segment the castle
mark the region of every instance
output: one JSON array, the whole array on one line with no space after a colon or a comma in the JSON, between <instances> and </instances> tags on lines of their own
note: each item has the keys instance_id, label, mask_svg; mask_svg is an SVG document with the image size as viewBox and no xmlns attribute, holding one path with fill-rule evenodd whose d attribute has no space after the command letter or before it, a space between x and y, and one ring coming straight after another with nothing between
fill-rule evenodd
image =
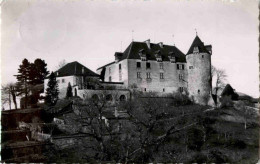
<instances>
[{"instance_id":1,"label":"castle","mask_svg":"<svg viewBox=\"0 0 260 164\"><path fill-rule=\"evenodd\" d=\"M135 86L144 92L171 93L175 92L188 93L191 99L198 103L205 104L211 96L211 63L212 45L205 45L197 35L185 56L176 46L165 45L161 42L157 44L155 43L150 43L150 39L143 42L131 42L124 52L115 52L115 61L108 64L97 69L97 73L101 76L101 80L109 82L122 82L126 88L131 88L131 86Z\"/></svg>"},{"instance_id":2,"label":"castle","mask_svg":"<svg viewBox=\"0 0 260 164\"><path fill-rule=\"evenodd\" d=\"M206 104L211 96L211 63L212 45L205 45L198 36L196 36L189 49L186 55L181 52L176 46L164 45L162 42L158 43L152 43L148 40L141 42L132 41L124 52L115 52L115 60L112 62L97 69L96 74L84 66L76 62L69 63L62 68L55 72L61 93L64 95L69 82L70 82L73 88L73 94L85 98L93 96L96 92L97 89L91 82L99 80L102 87L113 86L117 90L136 88L144 92L155 92L161 95L175 92L179 92L184 94L188 94L191 99L196 102L202 104ZM47 82L45 79L45 87L47 87ZM127 98L128 93L124 93Z\"/></svg>"}]
</instances>

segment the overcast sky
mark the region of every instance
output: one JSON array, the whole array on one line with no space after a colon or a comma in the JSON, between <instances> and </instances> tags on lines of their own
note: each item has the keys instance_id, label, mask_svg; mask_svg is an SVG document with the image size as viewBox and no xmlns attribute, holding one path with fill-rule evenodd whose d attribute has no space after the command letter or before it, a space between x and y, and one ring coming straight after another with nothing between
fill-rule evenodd
<instances>
[{"instance_id":1,"label":"overcast sky","mask_svg":"<svg viewBox=\"0 0 260 164\"><path fill-rule=\"evenodd\" d=\"M23 59L26 58L32 62L37 58L43 59L47 62L49 70L54 71L59 62L64 59L68 62L77 61L83 64L94 71L99 67L114 60L114 52L117 51L125 50L132 40L132 30L134 30L133 37L135 41L143 41L150 38L152 42L156 43L161 42L171 45L175 44L185 55L195 37L195 28L197 29L198 35L205 44L211 44L213 49L212 60L212 64L218 68L225 69L228 76L228 81L237 91L246 93L255 97L259 96L258 63L258 0L222 0L217 1L209 0L182 0L171 1L155 0L126 0L82 1L78 0L48 1L10 0L2 2L2 32L1 65L2 83L16 81L14 74L17 74L17 70Z\"/></svg>"}]
</instances>

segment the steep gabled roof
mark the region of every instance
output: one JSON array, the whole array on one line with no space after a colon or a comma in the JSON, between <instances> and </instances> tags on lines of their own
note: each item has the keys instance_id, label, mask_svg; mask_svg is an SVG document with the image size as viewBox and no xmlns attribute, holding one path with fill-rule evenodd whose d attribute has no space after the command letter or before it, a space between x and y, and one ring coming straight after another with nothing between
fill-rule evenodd
<instances>
[{"instance_id":1,"label":"steep gabled roof","mask_svg":"<svg viewBox=\"0 0 260 164\"><path fill-rule=\"evenodd\" d=\"M126 59L141 59L139 55L139 54L142 50L142 53L146 54L147 60L156 60L156 56L155 56L159 51L162 58L162 60L165 61L170 61L169 56L175 56L176 58L176 62L186 62L186 60L185 55L175 46L165 45L164 44L162 48L159 44L154 43L150 43L150 49L145 42L134 42L134 41L130 43L130 44L125 50L123 53L116 52L115 55L119 55L120 57L119 61ZM98 68L97 70L101 69L102 68L115 63L116 62L112 62L108 64Z\"/></svg>"},{"instance_id":2,"label":"steep gabled roof","mask_svg":"<svg viewBox=\"0 0 260 164\"><path fill-rule=\"evenodd\" d=\"M98 77L99 75L95 73L83 65L76 61L69 63L64 66L58 70L54 72L57 77L69 76L76 75L92 76L96 76ZM83 70L84 68L84 72Z\"/></svg>"},{"instance_id":3,"label":"steep gabled roof","mask_svg":"<svg viewBox=\"0 0 260 164\"><path fill-rule=\"evenodd\" d=\"M198 47L200 53L206 53L210 54L203 42L202 42L198 36L196 36L193 42L190 47L190 48L187 53L187 55L190 54L192 54L194 49L194 47Z\"/></svg>"},{"instance_id":4,"label":"steep gabled roof","mask_svg":"<svg viewBox=\"0 0 260 164\"><path fill-rule=\"evenodd\" d=\"M176 58L176 62L186 62L186 60L185 56L176 46L164 45L161 48L159 44L151 43L150 44L150 49L145 42L131 42L131 43L124 52L122 57L122 61L124 59L140 59L139 53L141 49L146 55L148 61L149 60L156 60L156 58L155 53L156 55L159 51L160 53L163 61L170 61L169 57L171 54L172 53Z\"/></svg>"},{"instance_id":5,"label":"steep gabled roof","mask_svg":"<svg viewBox=\"0 0 260 164\"><path fill-rule=\"evenodd\" d=\"M234 94L235 93L233 88L232 88L230 84L227 84L224 88L221 94L221 96L230 95Z\"/></svg>"}]
</instances>

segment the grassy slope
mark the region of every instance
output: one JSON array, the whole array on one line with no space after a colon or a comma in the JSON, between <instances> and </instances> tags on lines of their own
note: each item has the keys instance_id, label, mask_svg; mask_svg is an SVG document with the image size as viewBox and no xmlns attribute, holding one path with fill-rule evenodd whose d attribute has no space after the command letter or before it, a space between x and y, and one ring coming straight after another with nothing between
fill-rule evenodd
<instances>
[{"instance_id":1,"label":"grassy slope","mask_svg":"<svg viewBox=\"0 0 260 164\"><path fill-rule=\"evenodd\" d=\"M178 144L178 146L182 152L186 154L183 160L186 162L213 162L220 163L225 162L246 164L247 163L256 163L258 160L258 153L259 143L258 145L259 137L259 132L258 117L254 116L249 119L248 127L245 131L244 127L243 118L244 118L243 113L238 113L235 108L229 107L231 108L218 109L211 111L207 112L207 118L210 118L211 122L206 125L210 132L209 131L207 135L206 140L200 150L188 150L188 153L184 150L185 144L183 143Z\"/></svg>"}]
</instances>

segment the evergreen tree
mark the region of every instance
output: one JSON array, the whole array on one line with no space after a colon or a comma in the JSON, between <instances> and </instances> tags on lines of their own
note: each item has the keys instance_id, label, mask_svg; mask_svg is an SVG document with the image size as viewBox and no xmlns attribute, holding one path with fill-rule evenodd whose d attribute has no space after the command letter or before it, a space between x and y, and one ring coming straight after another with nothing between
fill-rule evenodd
<instances>
[{"instance_id":1,"label":"evergreen tree","mask_svg":"<svg viewBox=\"0 0 260 164\"><path fill-rule=\"evenodd\" d=\"M48 105L53 106L57 103L58 99L59 90L58 89L58 83L57 83L55 74L52 72L49 77L49 80L47 86L46 92L45 103Z\"/></svg>"},{"instance_id":2,"label":"evergreen tree","mask_svg":"<svg viewBox=\"0 0 260 164\"><path fill-rule=\"evenodd\" d=\"M40 59L36 59L33 64L32 62L30 65L30 77L29 75L30 84L35 85L39 84L43 84L44 83L44 79L49 73L49 71L47 71L47 65L44 60Z\"/></svg>"},{"instance_id":3,"label":"evergreen tree","mask_svg":"<svg viewBox=\"0 0 260 164\"><path fill-rule=\"evenodd\" d=\"M69 81L66 94L66 98L69 98L73 96L72 92L72 88L70 83Z\"/></svg>"},{"instance_id":4,"label":"evergreen tree","mask_svg":"<svg viewBox=\"0 0 260 164\"><path fill-rule=\"evenodd\" d=\"M24 103L25 108L27 108L28 102L29 86L30 73L30 69L31 65L27 59L25 59L22 62L22 63L19 67L18 71L18 75L15 75L18 81L18 83L17 83L19 88L18 93L18 95L20 95L24 94L25 96L25 105Z\"/></svg>"}]
</instances>

